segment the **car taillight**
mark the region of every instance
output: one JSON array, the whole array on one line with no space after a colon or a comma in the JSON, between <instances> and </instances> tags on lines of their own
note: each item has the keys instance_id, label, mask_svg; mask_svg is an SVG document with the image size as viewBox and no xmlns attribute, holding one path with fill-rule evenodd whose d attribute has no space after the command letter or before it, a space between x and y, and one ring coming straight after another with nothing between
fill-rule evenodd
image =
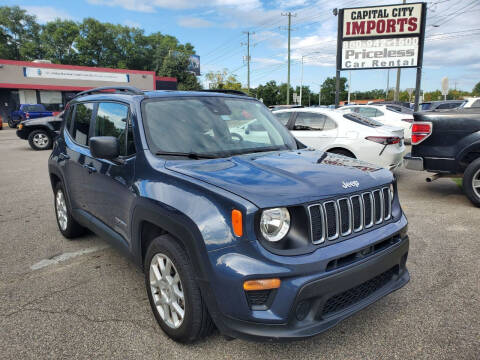
<instances>
[{"instance_id":1,"label":"car taillight","mask_svg":"<svg viewBox=\"0 0 480 360\"><path fill-rule=\"evenodd\" d=\"M29 113L26 113L25 115L26 119L29 119L30 117Z\"/></svg>"},{"instance_id":2,"label":"car taillight","mask_svg":"<svg viewBox=\"0 0 480 360\"><path fill-rule=\"evenodd\" d=\"M428 122L414 122L412 126L412 136L411 141L412 145L416 145L420 143L430 136L432 132L432 127L433 129L432 123Z\"/></svg>"},{"instance_id":3,"label":"car taillight","mask_svg":"<svg viewBox=\"0 0 480 360\"><path fill-rule=\"evenodd\" d=\"M365 138L365 139L384 145L388 145L397 144L400 142L401 138L397 137L391 137L373 136L369 136Z\"/></svg>"},{"instance_id":4,"label":"car taillight","mask_svg":"<svg viewBox=\"0 0 480 360\"><path fill-rule=\"evenodd\" d=\"M402 121L409 123L413 123L414 119L413 121L413 118L409 119L402 119Z\"/></svg>"}]
</instances>

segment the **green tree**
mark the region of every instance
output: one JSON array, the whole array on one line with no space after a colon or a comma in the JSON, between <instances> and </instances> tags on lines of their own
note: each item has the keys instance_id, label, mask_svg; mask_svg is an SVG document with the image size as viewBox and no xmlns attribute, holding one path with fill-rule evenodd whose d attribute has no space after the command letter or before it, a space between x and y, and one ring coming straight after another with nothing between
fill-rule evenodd
<instances>
[{"instance_id":1,"label":"green tree","mask_svg":"<svg viewBox=\"0 0 480 360\"><path fill-rule=\"evenodd\" d=\"M254 94L257 99L262 99L264 104L267 106L276 105L277 103L277 99L279 96L279 89L276 83L277 82L273 80L268 82L264 85L260 85L255 89L251 89L251 93Z\"/></svg>"},{"instance_id":2,"label":"green tree","mask_svg":"<svg viewBox=\"0 0 480 360\"><path fill-rule=\"evenodd\" d=\"M0 9L0 58L23 60L31 60L43 57L40 45L39 36L41 27L36 21L35 16L28 15L26 11L17 6L12 7L2 6Z\"/></svg>"},{"instance_id":3,"label":"green tree","mask_svg":"<svg viewBox=\"0 0 480 360\"><path fill-rule=\"evenodd\" d=\"M77 64L77 52L75 49L75 42L79 34L79 28L77 23L73 21L56 19L56 20L45 24L40 35L40 41L42 50L45 58L50 60L55 63L66 64Z\"/></svg>"},{"instance_id":4,"label":"green tree","mask_svg":"<svg viewBox=\"0 0 480 360\"><path fill-rule=\"evenodd\" d=\"M472 95L475 96L480 96L480 82L478 82L474 87L472 91Z\"/></svg>"},{"instance_id":5,"label":"green tree","mask_svg":"<svg viewBox=\"0 0 480 360\"><path fill-rule=\"evenodd\" d=\"M208 72L205 76L206 80L209 81L211 89L222 89L237 90L241 90L242 86L235 75L228 72L228 69L224 69L221 71L214 72L212 71Z\"/></svg>"},{"instance_id":6,"label":"green tree","mask_svg":"<svg viewBox=\"0 0 480 360\"><path fill-rule=\"evenodd\" d=\"M326 105L330 105L335 103L336 81L336 77L328 77L323 83L321 89L321 98L322 104ZM341 76L340 81L340 101L343 101L347 99L347 92L346 90L347 78Z\"/></svg>"},{"instance_id":7,"label":"green tree","mask_svg":"<svg viewBox=\"0 0 480 360\"><path fill-rule=\"evenodd\" d=\"M161 68L158 72L160 76L176 77L178 82L178 90L199 90L202 88L195 75L188 71L189 61L189 55L178 52L177 53L166 56L162 64Z\"/></svg>"}]
</instances>

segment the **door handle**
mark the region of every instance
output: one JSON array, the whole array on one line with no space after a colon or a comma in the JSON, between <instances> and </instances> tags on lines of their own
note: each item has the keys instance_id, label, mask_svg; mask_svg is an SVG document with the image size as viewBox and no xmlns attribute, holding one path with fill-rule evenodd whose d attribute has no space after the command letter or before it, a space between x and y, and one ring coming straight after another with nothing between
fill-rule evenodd
<instances>
[{"instance_id":1,"label":"door handle","mask_svg":"<svg viewBox=\"0 0 480 360\"><path fill-rule=\"evenodd\" d=\"M66 160L70 159L70 156L66 154L62 153L61 152L58 156L59 160Z\"/></svg>"},{"instance_id":2,"label":"door handle","mask_svg":"<svg viewBox=\"0 0 480 360\"><path fill-rule=\"evenodd\" d=\"M82 166L87 169L89 173L90 174L91 174L97 171L97 170L93 165L89 165L85 164Z\"/></svg>"}]
</instances>

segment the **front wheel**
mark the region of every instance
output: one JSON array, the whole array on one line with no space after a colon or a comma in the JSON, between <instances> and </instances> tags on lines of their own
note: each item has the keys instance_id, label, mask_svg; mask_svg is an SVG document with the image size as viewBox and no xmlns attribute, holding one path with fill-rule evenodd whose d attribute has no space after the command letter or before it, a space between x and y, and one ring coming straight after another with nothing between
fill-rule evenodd
<instances>
[{"instance_id":1,"label":"front wheel","mask_svg":"<svg viewBox=\"0 0 480 360\"><path fill-rule=\"evenodd\" d=\"M480 158L472 162L467 168L464 174L463 181L463 186L465 193L472 203L480 208Z\"/></svg>"},{"instance_id":2,"label":"front wheel","mask_svg":"<svg viewBox=\"0 0 480 360\"><path fill-rule=\"evenodd\" d=\"M28 138L29 144L33 150L45 150L51 148L52 144L52 139L51 137L46 131L42 130L34 130L29 134Z\"/></svg>"},{"instance_id":3,"label":"front wheel","mask_svg":"<svg viewBox=\"0 0 480 360\"><path fill-rule=\"evenodd\" d=\"M195 273L191 263L185 251L174 238L169 235L163 235L152 240L148 248L144 265L145 282L149 299L155 318L165 333L174 340L185 343L193 342L206 336L213 330L213 324L195 279Z\"/></svg>"}]
</instances>

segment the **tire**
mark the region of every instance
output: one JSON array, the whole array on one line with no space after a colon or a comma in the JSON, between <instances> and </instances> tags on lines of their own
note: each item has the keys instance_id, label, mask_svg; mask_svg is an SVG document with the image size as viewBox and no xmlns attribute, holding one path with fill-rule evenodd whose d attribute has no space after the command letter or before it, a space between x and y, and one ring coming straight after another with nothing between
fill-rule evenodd
<instances>
[{"instance_id":1,"label":"tire","mask_svg":"<svg viewBox=\"0 0 480 360\"><path fill-rule=\"evenodd\" d=\"M57 223L59 229L62 234L65 238L72 239L82 235L85 233L85 228L75 221L71 215L71 211L66 197L64 188L62 183L58 182L55 187L54 194L54 206ZM61 197L64 200L60 200Z\"/></svg>"},{"instance_id":2,"label":"tire","mask_svg":"<svg viewBox=\"0 0 480 360\"><path fill-rule=\"evenodd\" d=\"M479 158L469 164L467 168L464 173L463 182L463 188L466 195L475 206L480 207L480 158Z\"/></svg>"},{"instance_id":3,"label":"tire","mask_svg":"<svg viewBox=\"0 0 480 360\"><path fill-rule=\"evenodd\" d=\"M17 126L17 125L14 121L13 119L9 118L8 121L8 126L11 128L16 128Z\"/></svg>"},{"instance_id":4,"label":"tire","mask_svg":"<svg viewBox=\"0 0 480 360\"><path fill-rule=\"evenodd\" d=\"M44 130L34 130L29 134L28 139L29 144L33 150L39 151L40 150L46 150L51 148L52 146L52 139L50 135Z\"/></svg>"},{"instance_id":5,"label":"tire","mask_svg":"<svg viewBox=\"0 0 480 360\"><path fill-rule=\"evenodd\" d=\"M155 318L164 332L173 340L184 343L191 343L205 337L211 333L214 327L199 288L195 280L195 272L187 254L176 240L171 235L162 235L152 240L148 248L145 258L144 266L145 282L148 296ZM161 272L159 264L163 264L165 273L168 267L168 261L171 261L169 276ZM183 319L180 313L183 309ZM175 308L181 310L176 312Z\"/></svg>"},{"instance_id":6,"label":"tire","mask_svg":"<svg viewBox=\"0 0 480 360\"><path fill-rule=\"evenodd\" d=\"M354 154L348 150L340 148L336 148L328 151L326 152L342 155L351 158L356 158Z\"/></svg>"}]
</instances>

